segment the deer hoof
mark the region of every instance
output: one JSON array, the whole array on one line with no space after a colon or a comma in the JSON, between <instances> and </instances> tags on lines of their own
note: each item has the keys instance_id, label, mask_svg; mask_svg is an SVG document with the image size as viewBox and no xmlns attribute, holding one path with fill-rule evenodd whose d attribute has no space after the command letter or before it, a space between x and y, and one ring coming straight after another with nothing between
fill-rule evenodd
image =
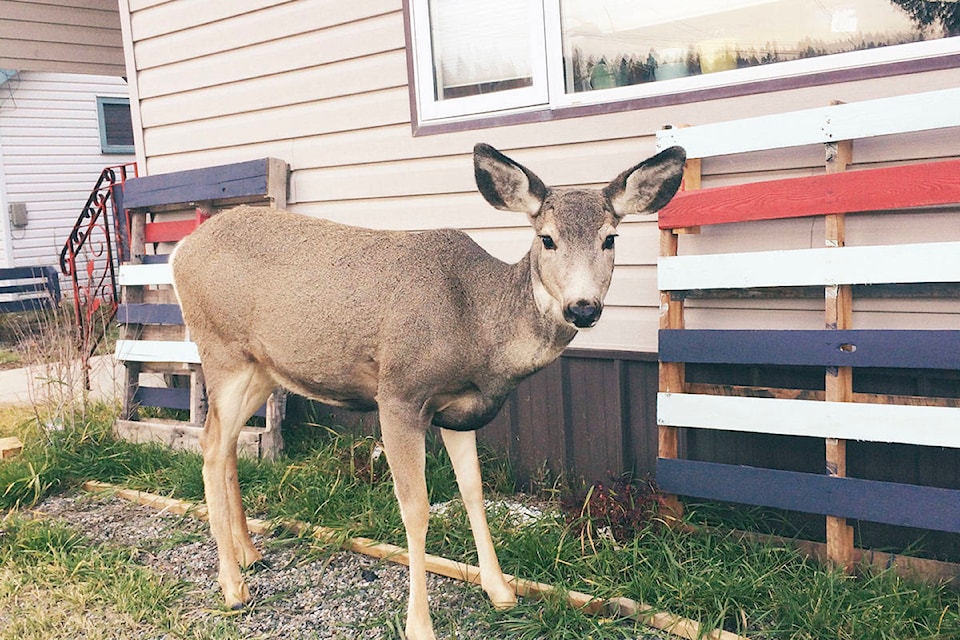
<instances>
[{"instance_id":1,"label":"deer hoof","mask_svg":"<svg viewBox=\"0 0 960 640\"><path fill-rule=\"evenodd\" d=\"M517 598L515 592L507 583L503 583L495 588L485 589L492 604L497 610L505 610L514 607L517 603Z\"/></svg>"},{"instance_id":2,"label":"deer hoof","mask_svg":"<svg viewBox=\"0 0 960 640\"><path fill-rule=\"evenodd\" d=\"M232 610L240 610L251 600L247 585L241 581L236 587L232 588L225 585L221 585L222 587L227 607Z\"/></svg>"}]
</instances>

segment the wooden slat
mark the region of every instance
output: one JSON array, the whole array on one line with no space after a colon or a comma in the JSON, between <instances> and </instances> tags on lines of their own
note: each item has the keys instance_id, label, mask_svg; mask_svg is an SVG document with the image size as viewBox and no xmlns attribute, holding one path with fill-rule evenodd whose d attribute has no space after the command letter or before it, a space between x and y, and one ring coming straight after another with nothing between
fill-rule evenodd
<instances>
[{"instance_id":1,"label":"wooden slat","mask_svg":"<svg viewBox=\"0 0 960 640\"><path fill-rule=\"evenodd\" d=\"M659 334L659 355L662 362L714 363L721 364L753 364L950 369L960 369L960 331L951 330L661 330Z\"/></svg>"},{"instance_id":2,"label":"wooden slat","mask_svg":"<svg viewBox=\"0 0 960 640\"><path fill-rule=\"evenodd\" d=\"M135 421L120 419L114 423L114 433L122 439L135 443L158 442L177 450L201 452L200 438L203 432L203 425L174 421ZM245 427L240 432L237 443L238 454L258 458L261 454L261 442L262 428Z\"/></svg>"},{"instance_id":3,"label":"wooden slat","mask_svg":"<svg viewBox=\"0 0 960 640\"><path fill-rule=\"evenodd\" d=\"M173 285L173 279L171 267L166 262L155 264L125 264L120 266L118 277L118 283L122 286Z\"/></svg>"},{"instance_id":4,"label":"wooden slat","mask_svg":"<svg viewBox=\"0 0 960 640\"><path fill-rule=\"evenodd\" d=\"M154 222L145 224L145 240L147 243L170 242L177 242L193 232L199 226L200 221L196 219L188 219L186 220L181 220L162 222Z\"/></svg>"},{"instance_id":5,"label":"wooden slat","mask_svg":"<svg viewBox=\"0 0 960 640\"><path fill-rule=\"evenodd\" d=\"M139 386L134 394L134 400L139 406L158 407L172 409L189 410L190 406L190 389L183 388L147 387Z\"/></svg>"},{"instance_id":6,"label":"wooden slat","mask_svg":"<svg viewBox=\"0 0 960 640\"><path fill-rule=\"evenodd\" d=\"M688 460L661 459L657 462L657 483L661 489L682 495L854 519L956 533L960 531L960 490L775 470Z\"/></svg>"},{"instance_id":7,"label":"wooden slat","mask_svg":"<svg viewBox=\"0 0 960 640\"><path fill-rule=\"evenodd\" d=\"M742 397L820 400L825 399L825 392L820 390L721 384L699 383L686 383L686 393L697 394L737 396ZM860 403L877 403L894 405L951 407L960 408L960 398L911 395L882 394L855 392L853 396L853 402Z\"/></svg>"},{"instance_id":8,"label":"wooden slat","mask_svg":"<svg viewBox=\"0 0 960 640\"><path fill-rule=\"evenodd\" d=\"M251 161L151 176L138 177L127 181L124 189L125 205L128 209L145 208L156 206L261 195L266 196L268 192L268 173L271 159L259 159Z\"/></svg>"},{"instance_id":9,"label":"wooden slat","mask_svg":"<svg viewBox=\"0 0 960 640\"><path fill-rule=\"evenodd\" d=\"M738 222L817 216L842 213L873 212L954 204L960 202L960 159L940 162L897 166L815 176L765 181L678 194L658 215L658 224L664 229Z\"/></svg>"},{"instance_id":10,"label":"wooden slat","mask_svg":"<svg viewBox=\"0 0 960 640\"><path fill-rule=\"evenodd\" d=\"M139 406L154 407L182 410L191 410L191 389L185 388L147 387L139 386L134 395L134 400ZM267 406L263 405L253 414L262 418L266 416ZM268 433L264 428L263 433Z\"/></svg>"},{"instance_id":11,"label":"wooden slat","mask_svg":"<svg viewBox=\"0 0 960 640\"><path fill-rule=\"evenodd\" d=\"M183 325L184 323L179 305L175 304L120 304L117 310L116 321L121 324L149 324L172 325Z\"/></svg>"},{"instance_id":12,"label":"wooden slat","mask_svg":"<svg viewBox=\"0 0 960 640\"><path fill-rule=\"evenodd\" d=\"M195 343L186 341L117 340L115 356L118 360L126 362L178 362L196 364L200 364L200 357Z\"/></svg>"},{"instance_id":13,"label":"wooden slat","mask_svg":"<svg viewBox=\"0 0 960 640\"><path fill-rule=\"evenodd\" d=\"M687 394L658 393L658 424L719 430L908 444L960 448L960 410L951 407L892 405L771 398L760 398Z\"/></svg>"},{"instance_id":14,"label":"wooden slat","mask_svg":"<svg viewBox=\"0 0 960 640\"><path fill-rule=\"evenodd\" d=\"M18 299L20 300L4 301L0 302L0 313L13 313L43 309L48 309L53 307L50 297L45 297Z\"/></svg>"},{"instance_id":15,"label":"wooden slat","mask_svg":"<svg viewBox=\"0 0 960 640\"><path fill-rule=\"evenodd\" d=\"M955 88L824 107L728 121L691 127L666 129L657 133L657 148L662 149L675 145L684 146L690 158L700 158L845 140L960 126L960 113L955 106L960 103L960 90Z\"/></svg>"},{"instance_id":16,"label":"wooden slat","mask_svg":"<svg viewBox=\"0 0 960 640\"><path fill-rule=\"evenodd\" d=\"M668 291L696 289L771 287L843 284L863 284L960 282L960 242L935 243L774 251L745 253L662 257L658 259L658 284L660 289Z\"/></svg>"}]
</instances>

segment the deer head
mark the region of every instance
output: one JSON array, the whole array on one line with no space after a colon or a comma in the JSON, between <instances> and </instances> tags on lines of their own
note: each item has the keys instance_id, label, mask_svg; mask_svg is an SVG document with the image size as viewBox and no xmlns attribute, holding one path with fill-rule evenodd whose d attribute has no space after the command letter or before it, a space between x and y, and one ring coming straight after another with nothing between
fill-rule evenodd
<instances>
[{"instance_id":1,"label":"deer head","mask_svg":"<svg viewBox=\"0 0 960 640\"><path fill-rule=\"evenodd\" d=\"M474 154L475 178L480 191L489 204L500 210L526 213L537 235L530 252L534 293L540 311L579 329L593 327L600 318L614 265L616 229L625 215L635 213L653 213L666 205L680 186L685 157L682 147L672 147L623 172L602 189L579 189L549 188L530 170L486 144L475 145Z\"/></svg>"}]
</instances>

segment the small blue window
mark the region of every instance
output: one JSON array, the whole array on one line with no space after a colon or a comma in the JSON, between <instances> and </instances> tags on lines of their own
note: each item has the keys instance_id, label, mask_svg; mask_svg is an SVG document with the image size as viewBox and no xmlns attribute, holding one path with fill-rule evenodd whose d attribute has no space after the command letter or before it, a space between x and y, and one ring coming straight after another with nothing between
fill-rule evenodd
<instances>
[{"instance_id":1,"label":"small blue window","mask_svg":"<svg viewBox=\"0 0 960 640\"><path fill-rule=\"evenodd\" d=\"M98 120L100 137L101 150L103 154L134 154L134 140L130 110L129 99L116 97L97 97Z\"/></svg>"}]
</instances>

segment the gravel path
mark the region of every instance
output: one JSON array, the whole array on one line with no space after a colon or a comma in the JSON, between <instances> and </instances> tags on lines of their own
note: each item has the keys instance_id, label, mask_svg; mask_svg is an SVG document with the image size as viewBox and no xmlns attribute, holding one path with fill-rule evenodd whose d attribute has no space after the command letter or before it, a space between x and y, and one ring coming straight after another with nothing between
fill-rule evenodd
<instances>
[{"instance_id":1,"label":"gravel path","mask_svg":"<svg viewBox=\"0 0 960 640\"><path fill-rule=\"evenodd\" d=\"M264 552L267 567L247 576L254 602L236 620L245 637L269 639L375 639L398 638L394 629L405 616L407 592L407 569L403 566L344 551L327 554L308 554L302 544L291 545L254 535L254 541ZM116 497L82 494L51 497L35 509L45 517L55 518L76 529L95 542L137 549L137 561L159 572L193 584L187 597L186 608L200 616L224 615L215 611L223 603L216 579L216 551L206 523L134 504ZM477 612L490 610L482 589L428 573L428 585L438 638L466 638L497 637L489 625L478 619Z\"/></svg>"}]
</instances>

